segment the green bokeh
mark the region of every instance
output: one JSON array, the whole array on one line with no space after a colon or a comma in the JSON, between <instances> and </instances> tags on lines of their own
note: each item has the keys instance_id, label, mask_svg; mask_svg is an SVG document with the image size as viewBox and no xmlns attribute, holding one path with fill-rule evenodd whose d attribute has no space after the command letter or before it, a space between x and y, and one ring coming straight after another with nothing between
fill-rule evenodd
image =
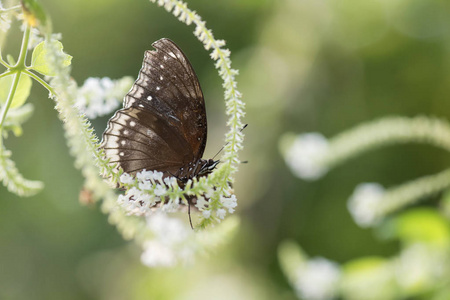
<instances>
[{"instance_id":1,"label":"green bokeh","mask_svg":"<svg viewBox=\"0 0 450 300\"><path fill-rule=\"evenodd\" d=\"M191 267L173 270L147 269L139 264L139 248L123 240L98 209L79 205L78 197L83 181L68 152L61 123L47 92L37 84L33 84L29 101L35 105L35 114L23 127L23 136L5 140L20 171L28 178L45 182L45 190L32 198L18 198L0 187L0 299L227 299L227 292L235 291L243 299L296 299L280 269L277 260L277 247L285 239L296 240L311 257L321 256L344 263L362 256L388 257L398 252L399 246L395 241L380 241L373 231L356 227L347 210L345 202L359 182L378 182L388 187L446 168L450 160L444 151L421 145L403 145L370 153L340 166L316 182L305 182L292 175L280 155L278 143L282 133L318 131L329 137L364 121L388 115L431 115L450 119L449 40L450 5L443 1L282 0L222 1L191 0L187 5L199 13L218 38L225 39L232 52L233 67L239 69L238 83L247 105L245 148L240 158L250 161L240 167L235 188L239 203L237 212L242 218L240 233L227 248ZM207 53L192 34L194 26L186 27L163 9L145 0L127 1L107 0L41 0L51 18L54 31L62 33L64 50L72 56L72 75L80 85L86 78L107 76L116 79L127 75L135 77L141 65L144 51L151 48L151 43L163 37L171 38L186 52L198 74L205 95L209 125L208 142L205 157L212 157L222 146L226 129L221 82ZM3 53L17 55L21 37L17 28L12 28ZM94 121L95 130L100 134L106 126L107 117Z\"/></svg>"}]
</instances>

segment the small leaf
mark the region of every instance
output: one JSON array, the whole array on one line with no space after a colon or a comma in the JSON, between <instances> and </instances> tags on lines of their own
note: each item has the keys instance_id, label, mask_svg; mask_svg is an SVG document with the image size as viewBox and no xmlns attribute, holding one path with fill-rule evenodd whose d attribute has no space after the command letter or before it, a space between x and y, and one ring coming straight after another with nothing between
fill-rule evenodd
<instances>
[{"instance_id":1,"label":"small leaf","mask_svg":"<svg viewBox=\"0 0 450 300\"><path fill-rule=\"evenodd\" d=\"M9 110L4 124L7 125L18 125L22 124L29 119L32 115L34 111L34 106L30 103L29 103L20 107L12 109Z\"/></svg>"},{"instance_id":2,"label":"small leaf","mask_svg":"<svg viewBox=\"0 0 450 300\"><path fill-rule=\"evenodd\" d=\"M69 66L71 63L72 56L69 55L63 52L63 46L61 42L57 41L51 41L52 45L45 41L43 41L37 45L33 51L32 56L32 68L36 71L46 76L56 76L56 71L51 69L51 64L48 63L47 58L47 54L50 47L57 47L60 51L60 55L64 56L63 62L64 66Z\"/></svg>"},{"instance_id":3,"label":"small leaf","mask_svg":"<svg viewBox=\"0 0 450 300\"><path fill-rule=\"evenodd\" d=\"M32 85L32 81L30 77L26 75L22 74L20 77L18 85L14 95L14 97L10 107L11 108L19 107L23 105L27 99L30 93L30 90ZM15 75L11 75L4 77L0 78L0 104L3 105L5 104L9 94L11 87L13 83L13 79Z\"/></svg>"},{"instance_id":4,"label":"small leaf","mask_svg":"<svg viewBox=\"0 0 450 300\"><path fill-rule=\"evenodd\" d=\"M11 66L15 65L15 60L12 55L8 54L7 55L7 61Z\"/></svg>"},{"instance_id":5,"label":"small leaf","mask_svg":"<svg viewBox=\"0 0 450 300\"><path fill-rule=\"evenodd\" d=\"M30 118L33 113L34 109L33 105L30 102L20 107L14 108L9 110L4 123L3 126L5 133L9 130L13 132L15 136L20 136L23 132L21 125Z\"/></svg>"},{"instance_id":6,"label":"small leaf","mask_svg":"<svg viewBox=\"0 0 450 300\"><path fill-rule=\"evenodd\" d=\"M11 129L15 136L18 137L22 135L23 131L22 127L21 126L17 126L15 125L11 127Z\"/></svg>"}]
</instances>

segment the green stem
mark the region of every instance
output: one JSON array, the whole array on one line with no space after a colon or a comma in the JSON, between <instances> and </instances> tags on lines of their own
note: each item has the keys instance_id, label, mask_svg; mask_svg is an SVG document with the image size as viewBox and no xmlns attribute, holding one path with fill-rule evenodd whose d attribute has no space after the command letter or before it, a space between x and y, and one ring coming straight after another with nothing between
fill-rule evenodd
<instances>
[{"instance_id":1,"label":"green stem","mask_svg":"<svg viewBox=\"0 0 450 300\"><path fill-rule=\"evenodd\" d=\"M12 71L8 70L8 71L3 72L5 73L0 74L0 78L2 78L13 74L16 72Z\"/></svg>"},{"instance_id":2,"label":"green stem","mask_svg":"<svg viewBox=\"0 0 450 300\"><path fill-rule=\"evenodd\" d=\"M21 48L18 60L15 66L11 68L13 73L15 73L12 85L5 104L2 109L0 117L0 132L2 129L3 125L5 118L6 120L6 115L10 107L15 95L21 74L26 68L25 63L26 58L27 50L30 34L30 28L29 24L26 28L23 36Z\"/></svg>"},{"instance_id":3,"label":"green stem","mask_svg":"<svg viewBox=\"0 0 450 300\"><path fill-rule=\"evenodd\" d=\"M21 7L21 5L16 5L18 6L13 6L9 8L0 9L0 13L3 13L14 10L22 8Z\"/></svg>"},{"instance_id":4,"label":"green stem","mask_svg":"<svg viewBox=\"0 0 450 300\"><path fill-rule=\"evenodd\" d=\"M26 68L25 64L27 52L28 45L29 41L30 31L30 27L28 24L27 26L24 33L22 43L18 60L15 66L13 67L18 69L21 71L25 69Z\"/></svg>"},{"instance_id":5,"label":"green stem","mask_svg":"<svg viewBox=\"0 0 450 300\"><path fill-rule=\"evenodd\" d=\"M14 76L13 83L10 90L6 103L3 108L0 117L0 132L2 129L3 125L5 118L6 120L6 115L13 100L19 81L21 73L22 72L17 72Z\"/></svg>"},{"instance_id":6,"label":"green stem","mask_svg":"<svg viewBox=\"0 0 450 300\"><path fill-rule=\"evenodd\" d=\"M28 70L23 71L23 72L34 79L46 88L52 95L56 95L56 94L53 88L42 79L40 77Z\"/></svg>"},{"instance_id":7,"label":"green stem","mask_svg":"<svg viewBox=\"0 0 450 300\"><path fill-rule=\"evenodd\" d=\"M6 61L4 61L0 53L0 64L1 64L8 69L12 68L11 67Z\"/></svg>"}]
</instances>

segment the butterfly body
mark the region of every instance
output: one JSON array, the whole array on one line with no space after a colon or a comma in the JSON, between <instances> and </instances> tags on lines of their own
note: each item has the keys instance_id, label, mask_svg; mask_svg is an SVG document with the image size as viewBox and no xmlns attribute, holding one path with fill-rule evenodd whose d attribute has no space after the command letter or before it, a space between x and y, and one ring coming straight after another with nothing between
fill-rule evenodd
<instances>
[{"instance_id":1,"label":"butterfly body","mask_svg":"<svg viewBox=\"0 0 450 300\"><path fill-rule=\"evenodd\" d=\"M138 78L124 99L123 108L117 111L109 121L108 126L103 135L102 146L110 163L115 164L122 168L124 172L134 175L143 170L154 170L162 172L164 177L176 177L183 185L190 179L206 175L212 172L218 161L202 159L207 137L207 123L204 99L197 77L190 63L181 50L171 41L167 39L162 39L152 44L156 51L146 51L142 67Z\"/></svg>"}]
</instances>

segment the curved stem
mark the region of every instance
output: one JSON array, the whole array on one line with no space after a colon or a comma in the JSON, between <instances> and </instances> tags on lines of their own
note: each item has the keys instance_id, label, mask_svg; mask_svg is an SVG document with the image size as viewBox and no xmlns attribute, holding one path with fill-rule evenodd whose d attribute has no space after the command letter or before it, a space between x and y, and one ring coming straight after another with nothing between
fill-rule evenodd
<instances>
[{"instance_id":1,"label":"curved stem","mask_svg":"<svg viewBox=\"0 0 450 300\"><path fill-rule=\"evenodd\" d=\"M398 210L408 205L412 205L420 200L438 193L446 189L450 186L450 169L446 169L440 173L426 176L419 178L390 189L386 191L382 198L380 203L374 211L376 216L381 218Z\"/></svg>"},{"instance_id":2,"label":"curved stem","mask_svg":"<svg viewBox=\"0 0 450 300\"><path fill-rule=\"evenodd\" d=\"M21 73L19 70L14 76L13 82L11 88L6 102L3 108L2 109L0 117L0 130L1 132L2 128L5 118L6 120L6 115L13 100L19 81Z\"/></svg>"},{"instance_id":3,"label":"curved stem","mask_svg":"<svg viewBox=\"0 0 450 300\"><path fill-rule=\"evenodd\" d=\"M450 152L450 124L445 120L424 116L412 117L414 118L400 117L388 117L360 125L352 129L346 131L330 139L329 144L329 148L327 156L323 159L323 163L326 167L331 168L349 159L367 151L389 145L403 143L412 142L427 143L443 149Z\"/></svg>"},{"instance_id":4,"label":"curved stem","mask_svg":"<svg viewBox=\"0 0 450 300\"><path fill-rule=\"evenodd\" d=\"M8 70L8 71L3 72L5 73L0 74L0 78L2 78L13 74L16 72L12 71Z\"/></svg>"},{"instance_id":5,"label":"curved stem","mask_svg":"<svg viewBox=\"0 0 450 300\"><path fill-rule=\"evenodd\" d=\"M55 91L54 90L51 86L38 76L32 72L28 70L23 71L23 72L34 79L46 88L52 95L56 95Z\"/></svg>"},{"instance_id":6,"label":"curved stem","mask_svg":"<svg viewBox=\"0 0 450 300\"><path fill-rule=\"evenodd\" d=\"M12 67L4 60L3 59L0 53L0 64L7 68L8 69L9 69Z\"/></svg>"}]
</instances>

